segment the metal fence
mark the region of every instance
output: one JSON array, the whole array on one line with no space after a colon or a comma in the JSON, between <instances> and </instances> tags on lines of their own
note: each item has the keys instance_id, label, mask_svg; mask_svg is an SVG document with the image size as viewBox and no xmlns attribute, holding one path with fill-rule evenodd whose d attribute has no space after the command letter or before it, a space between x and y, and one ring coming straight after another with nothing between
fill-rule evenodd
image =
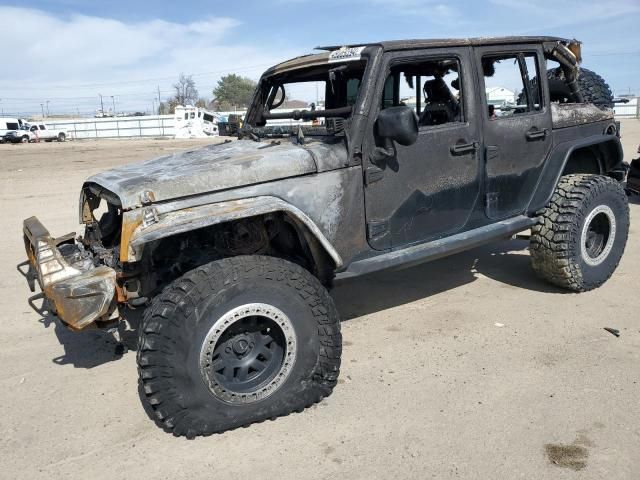
<instances>
[{"instance_id":1,"label":"metal fence","mask_svg":"<svg viewBox=\"0 0 640 480\"><path fill-rule=\"evenodd\" d=\"M59 128L67 131L69 138L78 139L152 137L173 137L176 133L174 115L152 115L148 116L115 117L101 118L49 119L44 121L52 128ZM268 124L289 125L306 124L311 122L305 122L288 119L270 120ZM235 112L216 112L223 116L227 116L232 113L237 113L244 116L246 111L239 111ZM279 109L278 112L289 112L293 109Z\"/></svg>"},{"instance_id":2,"label":"metal fence","mask_svg":"<svg viewBox=\"0 0 640 480\"><path fill-rule=\"evenodd\" d=\"M640 102L638 97L630 98L628 103L616 103L614 106L614 112L616 117L629 118L636 118L640 119Z\"/></svg>"},{"instance_id":3,"label":"metal fence","mask_svg":"<svg viewBox=\"0 0 640 480\"><path fill-rule=\"evenodd\" d=\"M54 129L58 128L66 130L71 138L79 139L102 138L160 137L171 136L175 135L173 115L156 115L154 116L120 117L85 119L53 120L46 122Z\"/></svg>"},{"instance_id":4,"label":"metal fence","mask_svg":"<svg viewBox=\"0 0 640 480\"><path fill-rule=\"evenodd\" d=\"M70 138L79 139L112 138L153 137L173 137L176 133L174 128L175 120L173 115L153 115L151 116L117 117L101 118L85 118L57 120L53 119L47 122L52 128L60 128L66 130ZM623 118L640 118L640 104L639 97L634 97L627 104L619 103L615 104L614 109L616 117ZM291 120L270 121L271 124L290 124L294 125L301 122Z\"/></svg>"}]
</instances>

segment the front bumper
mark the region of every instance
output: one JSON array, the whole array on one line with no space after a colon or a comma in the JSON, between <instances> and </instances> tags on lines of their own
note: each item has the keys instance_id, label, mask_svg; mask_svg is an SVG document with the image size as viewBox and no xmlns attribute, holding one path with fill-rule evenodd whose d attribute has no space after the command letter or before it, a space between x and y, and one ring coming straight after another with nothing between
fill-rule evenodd
<instances>
[{"instance_id":1,"label":"front bumper","mask_svg":"<svg viewBox=\"0 0 640 480\"><path fill-rule=\"evenodd\" d=\"M109 315L115 308L116 273L112 268L100 266L84 270L79 269L70 264L57 247L67 243L74 243L74 233L58 238L52 238L47 230L35 216L24 220L23 229L25 246L28 258L28 270L26 275L31 291L35 291L36 280L49 303L51 311L73 330L83 329L98 320L107 320Z\"/></svg>"}]
</instances>

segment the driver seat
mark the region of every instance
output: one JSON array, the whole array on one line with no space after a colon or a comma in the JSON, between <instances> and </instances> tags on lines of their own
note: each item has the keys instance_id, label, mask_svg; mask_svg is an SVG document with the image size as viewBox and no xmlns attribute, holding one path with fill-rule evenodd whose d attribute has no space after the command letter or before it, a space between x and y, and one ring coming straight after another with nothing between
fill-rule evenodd
<instances>
[{"instance_id":1,"label":"driver seat","mask_svg":"<svg viewBox=\"0 0 640 480\"><path fill-rule=\"evenodd\" d=\"M450 90L442 77L437 77L432 80L426 81L423 88L425 99L425 107L420 117L420 125L437 125L452 122L456 120L459 112L459 103Z\"/></svg>"}]
</instances>

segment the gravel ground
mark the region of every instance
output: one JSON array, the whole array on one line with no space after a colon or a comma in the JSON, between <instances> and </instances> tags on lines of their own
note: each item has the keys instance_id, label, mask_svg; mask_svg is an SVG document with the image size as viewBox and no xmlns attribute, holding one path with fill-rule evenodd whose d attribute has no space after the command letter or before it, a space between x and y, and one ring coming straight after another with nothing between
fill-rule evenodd
<instances>
[{"instance_id":1,"label":"gravel ground","mask_svg":"<svg viewBox=\"0 0 640 480\"><path fill-rule=\"evenodd\" d=\"M538 280L530 269L526 241L516 240L491 245L407 270L378 274L339 285L333 293L343 321L344 349L340 383L332 396L305 412L222 434L190 441L162 432L148 417L139 399L134 353L115 355L113 343L97 332L72 333L27 307L28 287L14 267L25 258L21 237L21 219L36 213L55 236L77 229L77 202L81 182L87 175L114 166L203 143L199 141L139 140L27 145L0 145L0 195L4 228L0 258L1 311L0 334L0 450L2 478L155 478L282 478L310 478L637 479L640 471L640 326L637 302L640 273L640 204L631 205L632 225L627 250L615 275L601 289L583 294L567 294ZM626 158L631 160L640 141L640 122L631 119L623 124ZM619 339L602 329L613 326L622 332Z\"/></svg>"}]
</instances>

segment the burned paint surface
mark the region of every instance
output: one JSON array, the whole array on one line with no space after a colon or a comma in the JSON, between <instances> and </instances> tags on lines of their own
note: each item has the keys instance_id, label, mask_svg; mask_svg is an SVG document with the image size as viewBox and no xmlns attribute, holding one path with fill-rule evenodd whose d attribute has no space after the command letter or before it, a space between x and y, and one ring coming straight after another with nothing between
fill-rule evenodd
<instances>
[{"instance_id":1,"label":"burned paint surface","mask_svg":"<svg viewBox=\"0 0 640 480\"><path fill-rule=\"evenodd\" d=\"M114 169L90 177L86 182L98 184L116 194L120 199L123 209L128 210L141 204L140 195L146 191L152 192L158 202L247 185L258 184L279 179L316 173L318 169L313 154L313 141L305 147L288 141L272 146L265 142L255 142L251 140L241 140L235 142L210 146L185 152L181 152L151 160ZM346 155L345 147L340 143L327 148L344 151L333 156L323 154L322 169L336 168L343 166Z\"/></svg>"},{"instance_id":2,"label":"burned paint surface","mask_svg":"<svg viewBox=\"0 0 640 480\"><path fill-rule=\"evenodd\" d=\"M552 124L554 129L570 127L604 121L613 121L614 116L612 110L603 110L592 104L573 104L571 103L565 104L551 103Z\"/></svg>"},{"instance_id":3,"label":"burned paint surface","mask_svg":"<svg viewBox=\"0 0 640 480\"><path fill-rule=\"evenodd\" d=\"M108 314L115 294L115 282L116 274L114 270L105 266L82 268L71 265L59 250L57 242L34 216L24 221L25 243L31 268L35 274L42 291L53 305L57 316L72 329L81 330L95 321Z\"/></svg>"},{"instance_id":4,"label":"burned paint surface","mask_svg":"<svg viewBox=\"0 0 640 480\"><path fill-rule=\"evenodd\" d=\"M340 260L337 264L347 263L352 258L367 248L363 206L362 171L360 167L349 167L301 177L293 178L190 197L155 205L159 222L150 226L138 225L130 238L131 242L128 251L128 261L138 260L141 245L156 235L164 236L175 229L182 230L187 224L197 229L207 223L218 223L218 219L210 219L205 213L215 211L221 215L221 219L255 215L278 209L291 212L312 230L310 221L333 248L326 248L330 253L333 249ZM126 223L130 224L138 211L125 212ZM254 200L258 197L271 199L261 203ZM308 218L308 222L296 211ZM277 198L281 203L272 201Z\"/></svg>"}]
</instances>

